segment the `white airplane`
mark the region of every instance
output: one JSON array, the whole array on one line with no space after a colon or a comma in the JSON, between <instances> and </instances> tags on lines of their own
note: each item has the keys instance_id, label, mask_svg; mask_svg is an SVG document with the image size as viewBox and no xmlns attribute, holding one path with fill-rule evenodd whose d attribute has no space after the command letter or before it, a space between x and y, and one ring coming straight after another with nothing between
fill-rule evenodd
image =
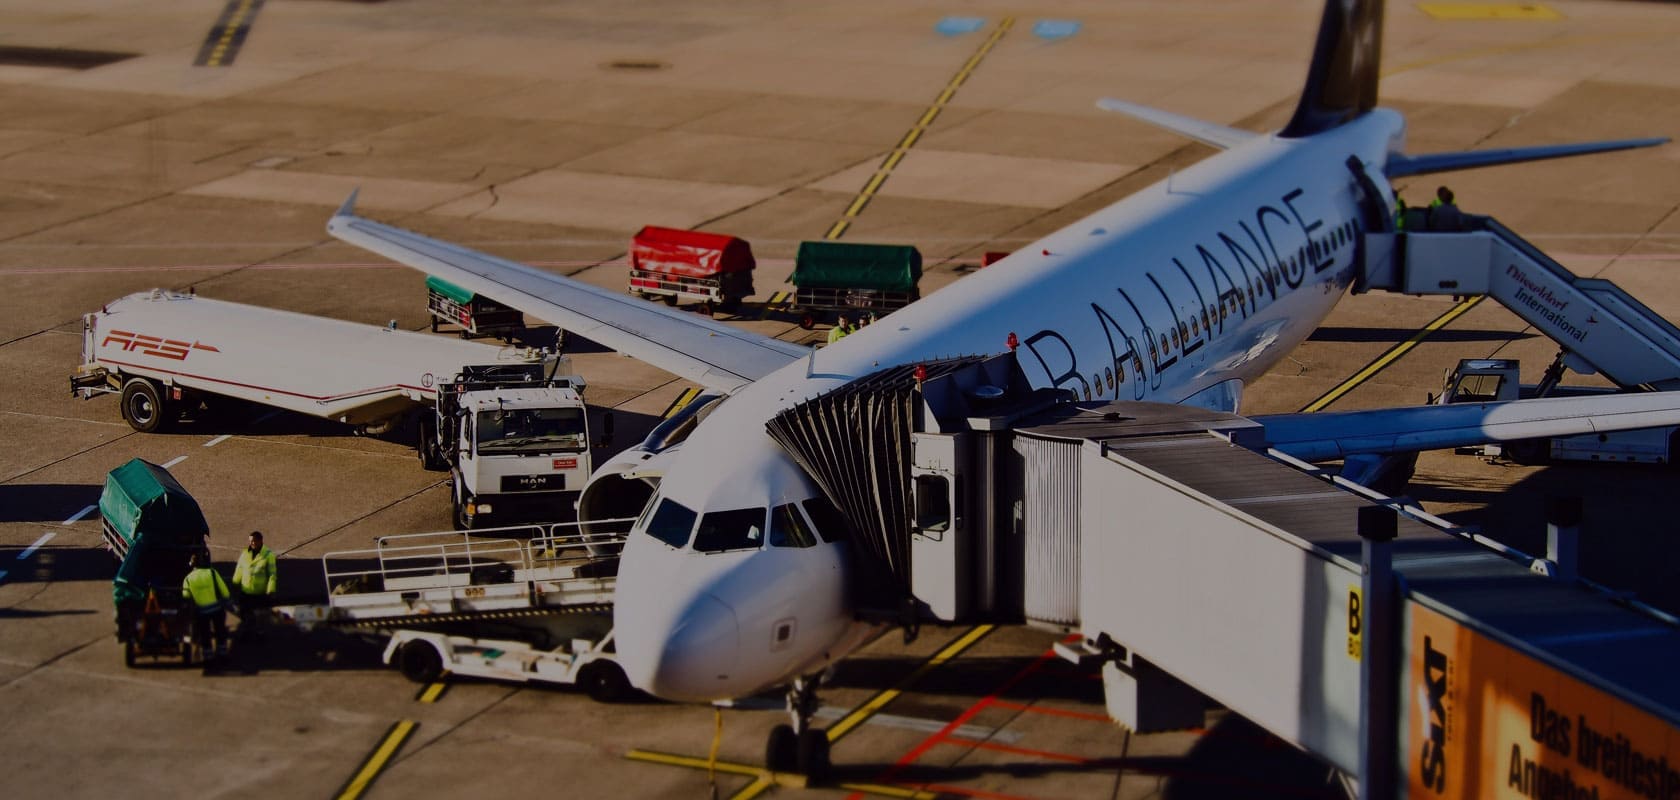
<instances>
[{"instance_id":1,"label":"white airplane","mask_svg":"<svg viewBox=\"0 0 1680 800\"><path fill-rule=\"evenodd\" d=\"M1392 229L1393 177L1658 144L1647 140L1434 155L1403 155L1404 120L1393 110L1376 108L1382 6L1377 0L1328 0L1303 98L1286 128L1272 135L1249 132L1111 100L1101 104L1203 141L1223 151L1169 179L1092 215L817 352L354 216L354 194L327 225L333 235L692 380L710 390L642 442L599 468L579 502L580 519L604 519L638 514L620 564L615 615L619 660L636 687L678 701L719 701L789 684L792 726L778 726L767 750L773 767L818 771L827 764L827 735L808 725L821 672L884 630L881 623L855 620L847 582L857 556L844 541L849 524L814 481L766 431L766 422L785 409L878 370L959 354L995 354L1017 335L1021 366L1036 386L1068 389L1080 399L1137 399L1237 412L1243 386L1291 351L1319 325L1352 282L1361 264L1361 233ZM1427 419L1378 411L1344 414L1315 434L1321 456L1373 429L1397 451L1413 451L1503 438L1484 425L1492 412L1485 406L1434 406ZM1578 408L1570 418L1540 399L1497 409L1517 437L1589 431ZM1665 398L1668 415L1627 426L1680 423ZM1392 436L1395 418L1412 427Z\"/></svg>"}]
</instances>

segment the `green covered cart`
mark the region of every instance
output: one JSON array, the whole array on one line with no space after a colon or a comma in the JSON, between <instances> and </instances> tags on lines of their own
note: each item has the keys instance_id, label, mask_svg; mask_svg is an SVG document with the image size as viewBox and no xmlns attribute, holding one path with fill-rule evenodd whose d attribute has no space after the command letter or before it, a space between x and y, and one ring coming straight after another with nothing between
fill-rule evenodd
<instances>
[{"instance_id":1,"label":"green covered cart","mask_svg":"<svg viewBox=\"0 0 1680 800\"><path fill-rule=\"evenodd\" d=\"M844 312L883 315L920 299L918 284L921 276L922 261L919 251L912 246L844 243L825 241L805 241L798 248L792 282L797 289L790 310L803 313L801 325L808 329L813 327L820 312Z\"/></svg>"},{"instance_id":2,"label":"green covered cart","mask_svg":"<svg viewBox=\"0 0 1680 800\"><path fill-rule=\"evenodd\" d=\"M189 664L192 657L191 610L182 600L181 587L194 553L207 550L208 526L197 503L164 468L137 458L108 473L99 504L104 541L120 562L113 585L118 640L124 644L125 663L132 667L138 657L181 657Z\"/></svg>"},{"instance_id":3,"label":"green covered cart","mask_svg":"<svg viewBox=\"0 0 1680 800\"><path fill-rule=\"evenodd\" d=\"M427 277L428 309L431 316L431 331L437 332L441 323L459 326L459 335L465 339L487 336L494 336L511 344L515 339L524 336L525 320L522 312L435 277Z\"/></svg>"}]
</instances>

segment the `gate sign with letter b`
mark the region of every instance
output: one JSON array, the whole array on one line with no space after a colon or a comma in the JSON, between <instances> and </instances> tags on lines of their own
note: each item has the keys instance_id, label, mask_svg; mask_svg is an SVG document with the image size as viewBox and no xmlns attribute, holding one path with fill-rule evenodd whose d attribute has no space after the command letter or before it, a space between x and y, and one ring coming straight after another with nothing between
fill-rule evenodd
<instances>
[{"instance_id":1,"label":"gate sign with letter b","mask_svg":"<svg viewBox=\"0 0 1680 800\"><path fill-rule=\"evenodd\" d=\"M1347 605L1348 616L1347 629L1347 653L1350 658L1356 661L1361 660L1362 644L1363 612L1361 587L1357 585L1349 586Z\"/></svg>"}]
</instances>

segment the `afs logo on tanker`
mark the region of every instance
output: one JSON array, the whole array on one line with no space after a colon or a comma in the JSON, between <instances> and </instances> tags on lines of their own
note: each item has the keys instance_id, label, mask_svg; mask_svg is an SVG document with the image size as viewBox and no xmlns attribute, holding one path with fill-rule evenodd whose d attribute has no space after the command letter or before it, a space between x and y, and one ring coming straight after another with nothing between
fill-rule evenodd
<instances>
[{"instance_id":1,"label":"afs logo on tanker","mask_svg":"<svg viewBox=\"0 0 1680 800\"><path fill-rule=\"evenodd\" d=\"M138 352L142 355L146 355L175 360L184 361L192 350L203 350L211 352L220 352L219 348L195 341L191 342L164 339L157 337L125 331L112 331L101 341L101 347L115 345L121 347L124 352Z\"/></svg>"}]
</instances>

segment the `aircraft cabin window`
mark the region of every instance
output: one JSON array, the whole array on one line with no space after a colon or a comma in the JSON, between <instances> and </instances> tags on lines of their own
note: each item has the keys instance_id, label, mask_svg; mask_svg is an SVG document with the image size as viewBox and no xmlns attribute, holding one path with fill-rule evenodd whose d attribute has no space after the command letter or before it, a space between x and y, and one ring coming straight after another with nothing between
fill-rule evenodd
<instances>
[{"instance_id":1,"label":"aircraft cabin window","mask_svg":"<svg viewBox=\"0 0 1680 800\"><path fill-rule=\"evenodd\" d=\"M702 518L694 541L694 548L700 552L715 552L760 548L765 540L766 510L762 507L706 513Z\"/></svg>"},{"instance_id":2,"label":"aircraft cabin window","mask_svg":"<svg viewBox=\"0 0 1680 800\"><path fill-rule=\"evenodd\" d=\"M646 531L655 538L675 548L680 548L686 545L692 532L698 513L670 499L663 500L646 527Z\"/></svg>"},{"instance_id":3,"label":"aircraft cabin window","mask_svg":"<svg viewBox=\"0 0 1680 800\"><path fill-rule=\"evenodd\" d=\"M771 514L769 543L776 547L791 547L804 548L814 546L819 542L811 526L795 508L792 504L775 507Z\"/></svg>"},{"instance_id":4,"label":"aircraft cabin window","mask_svg":"<svg viewBox=\"0 0 1680 800\"><path fill-rule=\"evenodd\" d=\"M949 482L945 477L937 475L918 475L915 479L914 497L917 528L922 531L942 532L950 529L952 516L949 495Z\"/></svg>"},{"instance_id":5,"label":"aircraft cabin window","mask_svg":"<svg viewBox=\"0 0 1680 800\"><path fill-rule=\"evenodd\" d=\"M851 530L850 522L842 512L824 497L815 497L803 501L803 507L824 542L834 542L846 536Z\"/></svg>"}]
</instances>

